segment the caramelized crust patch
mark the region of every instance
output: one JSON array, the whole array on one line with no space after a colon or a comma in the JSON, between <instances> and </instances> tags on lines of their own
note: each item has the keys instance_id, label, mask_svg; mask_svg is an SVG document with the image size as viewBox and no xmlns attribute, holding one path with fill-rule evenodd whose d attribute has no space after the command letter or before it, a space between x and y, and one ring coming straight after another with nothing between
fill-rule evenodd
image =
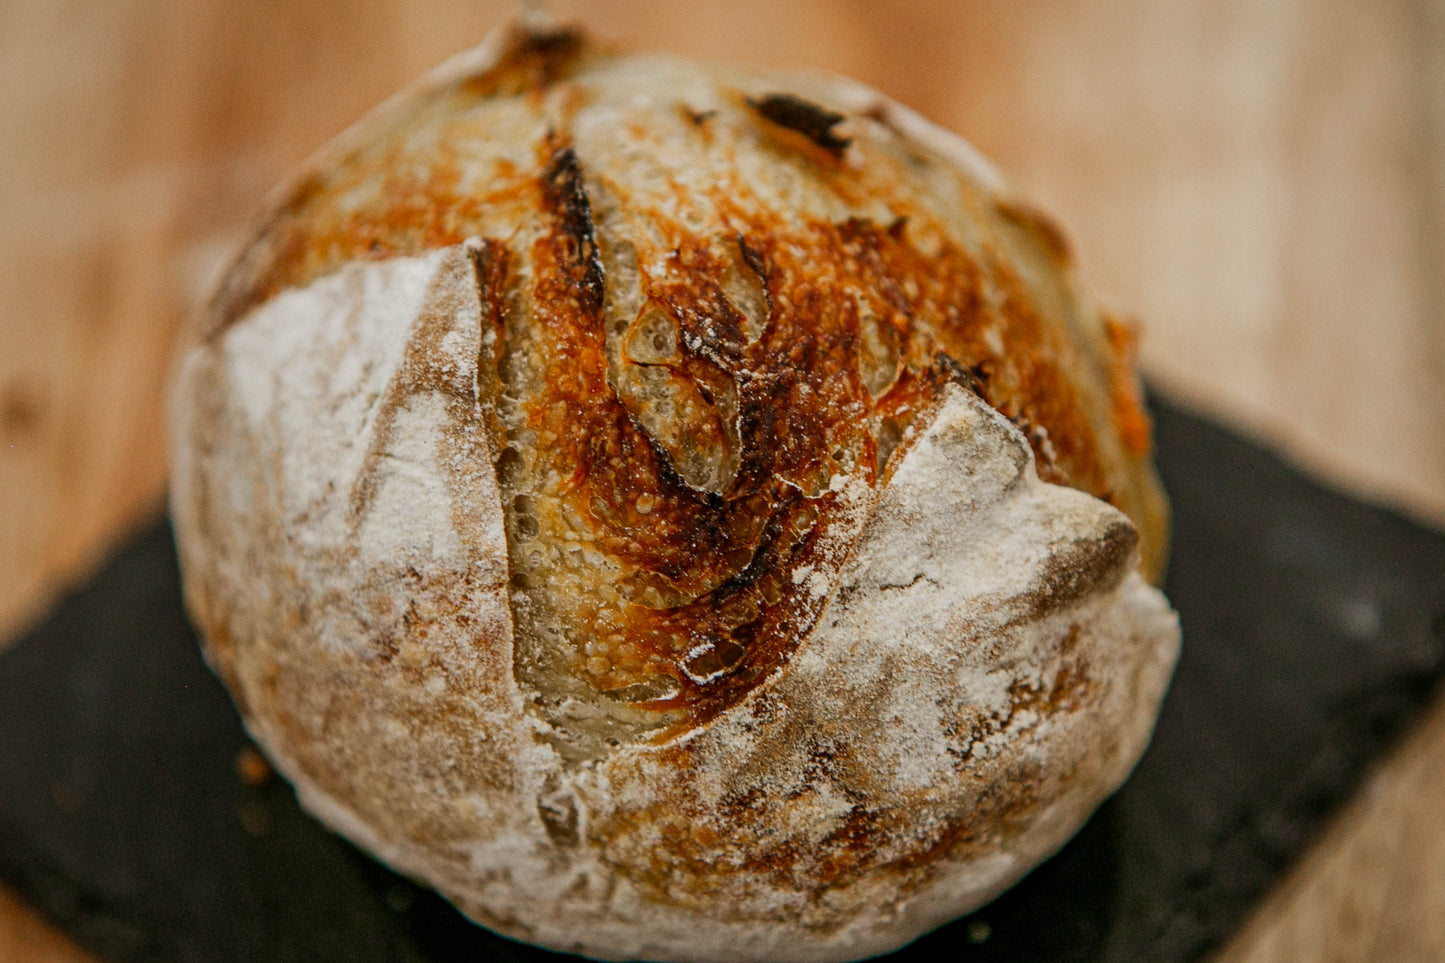
<instances>
[{"instance_id":1,"label":"caramelized crust patch","mask_svg":"<svg viewBox=\"0 0 1445 963\"><path fill-rule=\"evenodd\" d=\"M219 287L210 306L209 334L217 333L283 289L302 286L348 262L416 254L463 242L527 203L523 193L536 185L530 171L520 172L506 153L479 158L462 147L531 133L511 115L468 126L472 109L516 98L514 113L536 113L546 91L569 80L588 59L602 53L574 27L533 29L516 26L508 31L494 62L483 71L418 92L407 113L389 119L381 137L322 160L289 189L271 211Z\"/></svg>"},{"instance_id":2,"label":"caramelized crust patch","mask_svg":"<svg viewBox=\"0 0 1445 963\"><path fill-rule=\"evenodd\" d=\"M968 235L916 186L898 187L901 168L932 164L916 152L885 156L860 141L861 169L834 162L852 142L834 133L844 116L785 93L706 110L706 125L671 109L701 169L758 134L756 114L809 140L787 171L827 202L781 210L769 189L735 173L683 184L677 171L661 171L646 190L630 188L627 160L587 160L567 126L579 56L572 35L559 32L514 45L491 71L431 95L417 116L295 191L232 270L213 307L214 331L236 320L251 306L345 264L468 243L483 307L475 398L486 415L507 527L518 678L531 684L569 759L596 758L605 743L698 724L735 702L778 668L814 627L880 482L949 383L962 384L1015 423L1031 441L1041 478L1108 499L1117 490L1117 467L1089 417L1081 350L985 226ZM1147 444L1147 425L1126 389L1133 359L1115 327L1114 411L1130 453ZM1033 214L961 194L955 199L1038 234L1058 262L1068 260L1062 239ZM463 106L510 95L507 119L468 115ZM477 154L505 121L509 151ZM569 720L579 704L603 705L582 725Z\"/></svg>"},{"instance_id":3,"label":"caramelized crust patch","mask_svg":"<svg viewBox=\"0 0 1445 963\"><path fill-rule=\"evenodd\" d=\"M524 191L534 189L533 178L499 176L485 193L469 193L461 184L460 160L451 151L442 148L422 174L399 162L401 151L392 150L388 159L343 169L325 180L319 175L304 180L270 218L260 233L228 273L211 304L209 333L215 335L241 318L246 312L286 289L302 286L348 262L387 259L459 244L473 236L484 221L484 212L518 208ZM370 194L370 202L348 210L338 201L352 192Z\"/></svg>"},{"instance_id":4,"label":"caramelized crust patch","mask_svg":"<svg viewBox=\"0 0 1445 963\"><path fill-rule=\"evenodd\" d=\"M1104 321L1110 352L1108 369L1111 400L1115 416L1126 449L1134 458L1147 457L1151 449L1152 425L1145 407L1137 373L1139 346L1139 325L1135 322L1121 319L1106 313Z\"/></svg>"},{"instance_id":5,"label":"caramelized crust patch","mask_svg":"<svg viewBox=\"0 0 1445 963\"><path fill-rule=\"evenodd\" d=\"M602 272L596 252L630 242L600 235L574 150L553 145L538 186L548 227L531 248L525 306L512 316L507 338L512 370L501 375L516 405L498 466L511 515L518 624L542 627L519 671L586 681L577 694L604 692L616 703L615 721L630 732L648 712L670 727L695 724L734 702L783 662L820 613L861 516L854 484L872 489L920 417L927 417L947 382L964 384L1048 443L1045 475L1102 488L1091 454L1093 437L1057 359L1068 347L1052 340L1021 287L1000 263L989 266L1005 292L1000 311L985 308L982 268L955 246L924 258L898 233L860 219L796 226L729 208L734 235L706 235L651 213L670 246L654 269L608 255L614 273ZM730 470L700 477L685 456L699 451ZM1001 326L1008 353L991 352L985 326ZM738 271L754 277L758 290L746 298ZM619 343L608 357L609 323ZM752 318L735 302L751 300Z\"/></svg>"}]
</instances>

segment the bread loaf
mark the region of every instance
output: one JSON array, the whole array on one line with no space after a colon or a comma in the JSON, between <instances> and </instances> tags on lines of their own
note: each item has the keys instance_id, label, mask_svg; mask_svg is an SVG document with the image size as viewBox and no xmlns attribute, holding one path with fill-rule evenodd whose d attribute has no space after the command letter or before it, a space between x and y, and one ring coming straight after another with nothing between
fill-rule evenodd
<instances>
[{"instance_id":1,"label":"bread loaf","mask_svg":"<svg viewBox=\"0 0 1445 963\"><path fill-rule=\"evenodd\" d=\"M1168 528L1133 369L1133 335L1074 291L1067 242L968 146L872 91L842 79L731 70L600 50L575 30L534 25L507 29L364 119L286 186L229 270L179 358L171 399L172 505L189 613L253 735L317 817L397 869L434 886L476 921L519 940L607 959L825 961L877 955L987 901L1060 846L1130 770L1146 743L1178 650L1178 622L1157 588Z\"/></svg>"}]
</instances>

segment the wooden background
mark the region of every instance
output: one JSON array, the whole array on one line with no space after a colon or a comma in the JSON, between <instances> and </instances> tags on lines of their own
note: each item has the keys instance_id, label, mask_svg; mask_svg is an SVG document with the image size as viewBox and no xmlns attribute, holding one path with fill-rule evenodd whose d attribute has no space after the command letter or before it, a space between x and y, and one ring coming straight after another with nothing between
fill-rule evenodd
<instances>
[{"instance_id":1,"label":"wooden background","mask_svg":"<svg viewBox=\"0 0 1445 963\"><path fill-rule=\"evenodd\" d=\"M1086 279L1106 302L1146 320L1145 368L1161 389L1280 447L1337 483L1445 525L1445 3L1422 0L592 0L557 0L551 6L635 47L771 65L806 65L858 75L969 137L1074 234ZM0 641L11 636L162 502L161 391L170 343L188 308L260 195L297 161L412 76L480 38L517 6L500 0L0 0L0 493ZM1229 961L1445 960L1445 704L1439 707L1225 952ZM0 892L0 963L85 959L12 899Z\"/></svg>"}]
</instances>

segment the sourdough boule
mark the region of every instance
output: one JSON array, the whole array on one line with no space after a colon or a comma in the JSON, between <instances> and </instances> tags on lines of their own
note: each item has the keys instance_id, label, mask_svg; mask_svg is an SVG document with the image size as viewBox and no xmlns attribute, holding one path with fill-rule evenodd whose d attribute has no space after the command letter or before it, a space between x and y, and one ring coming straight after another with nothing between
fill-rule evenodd
<instances>
[{"instance_id":1,"label":"sourdough boule","mask_svg":"<svg viewBox=\"0 0 1445 963\"><path fill-rule=\"evenodd\" d=\"M1127 774L1144 748L1178 651L1177 619L1150 580L1162 569L1168 527L1133 368L1133 333L1077 295L1064 239L965 144L870 90L838 78L741 71L604 51L570 28L507 29L385 105L327 148L283 190L229 269L179 357L171 395L172 507L189 613L253 735L315 816L399 870L435 887L475 921L520 940L606 959L842 961L885 952L987 901L1057 849Z\"/></svg>"}]
</instances>

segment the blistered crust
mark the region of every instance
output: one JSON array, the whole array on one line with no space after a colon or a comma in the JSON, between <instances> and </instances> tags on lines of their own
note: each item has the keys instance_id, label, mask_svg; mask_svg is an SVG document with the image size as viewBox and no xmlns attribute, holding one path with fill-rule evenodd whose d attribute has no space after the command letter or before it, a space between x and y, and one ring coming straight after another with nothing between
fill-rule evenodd
<instances>
[{"instance_id":1,"label":"blistered crust","mask_svg":"<svg viewBox=\"0 0 1445 963\"><path fill-rule=\"evenodd\" d=\"M1178 646L1174 615L1138 572L1140 531L1153 558L1163 550L1163 513L1140 436L1129 330L1082 305L1067 282L1067 245L1045 219L999 194L987 165L913 116L846 82L751 77L656 60L606 59L563 30L493 41L490 55L451 66L348 138L290 190L237 261L179 367L172 398L173 506L189 610L251 729L316 814L399 869L432 883L478 921L531 942L608 958L838 960L884 951L988 899L1065 840L1142 752Z\"/></svg>"}]
</instances>

